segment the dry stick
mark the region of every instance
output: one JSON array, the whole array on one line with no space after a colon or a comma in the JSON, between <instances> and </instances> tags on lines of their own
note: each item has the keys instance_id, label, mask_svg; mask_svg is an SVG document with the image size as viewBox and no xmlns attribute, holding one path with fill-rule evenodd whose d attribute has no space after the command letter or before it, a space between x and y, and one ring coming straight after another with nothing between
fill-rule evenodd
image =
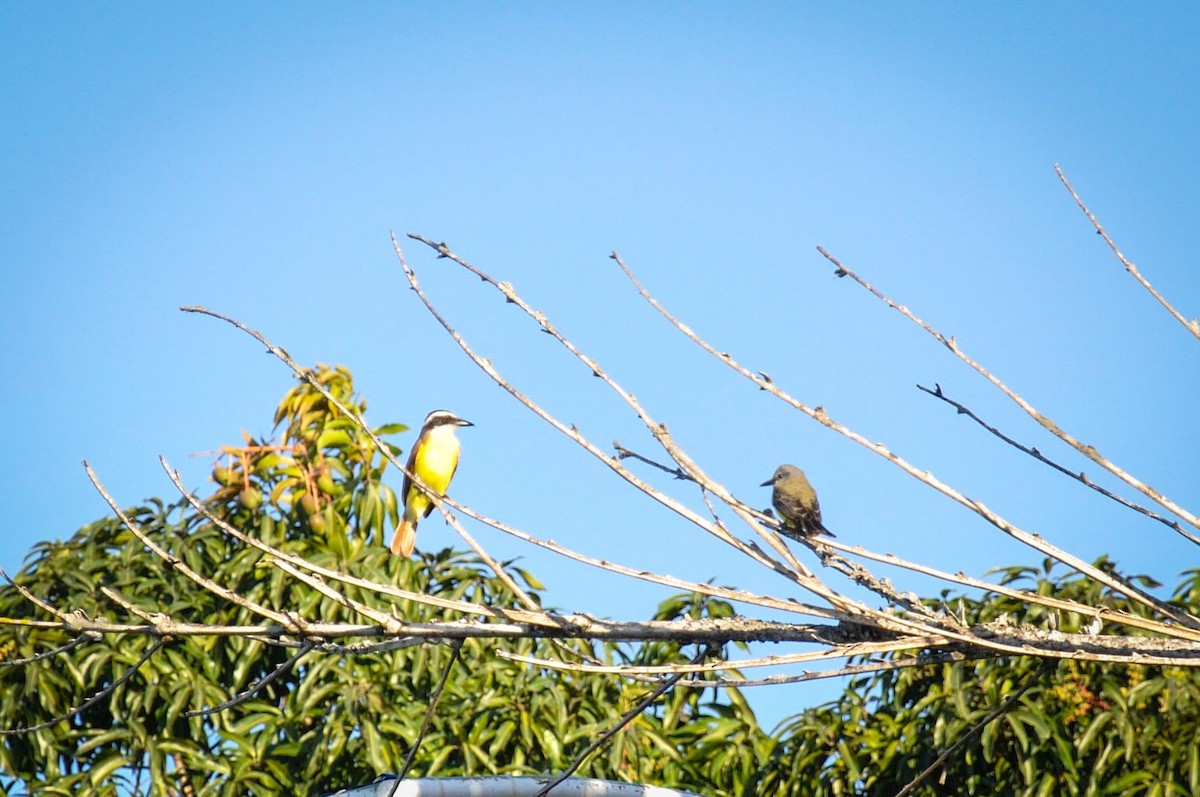
<instances>
[{"instance_id":1,"label":"dry stick","mask_svg":"<svg viewBox=\"0 0 1200 797\"><path fill-rule=\"evenodd\" d=\"M60 627L64 625L71 627L72 617L79 618L78 614L74 615L64 612L38 597L25 587L12 579L4 570L0 568L0 576L18 591L24 598L48 613L58 618L62 622L56 623L49 623L41 627Z\"/></svg>"},{"instance_id":2,"label":"dry stick","mask_svg":"<svg viewBox=\"0 0 1200 797\"><path fill-rule=\"evenodd\" d=\"M655 421L633 396L603 370L598 362L585 354L561 333L550 321L544 313L533 308L516 292L511 283L498 281L477 267L452 252L444 242L439 243L417 234L410 233L408 237L423 243L438 252L440 257L449 259L496 289L507 301L520 309L610 388L635 414L669 456L699 485L719 496L790 565L794 574L788 577L836 606L847 601L844 597L832 591L796 560L789 549L777 537L765 533L745 512L748 508L731 496L723 486L709 478L675 441L664 424ZM733 537L723 527L700 524L693 520L696 525L738 549L742 553L756 559L741 541ZM601 457L603 461L616 471L611 457ZM397 253L405 266L407 275L409 271L397 244Z\"/></svg>"},{"instance_id":3,"label":"dry stick","mask_svg":"<svg viewBox=\"0 0 1200 797\"><path fill-rule=\"evenodd\" d=\"M316 379L310 369L300 367L283 348L273 344L257 331L234 319L200 306L181 306L181 311L207 315L229 323L257 340L266 347L269 352L287 365L298 379L306 382L320 393L368 436L383 456L433 501L446 519L459 533L467 543L530 611L539 612L541 608L492 557L456 524L449 513L441 504L441 498L425 486L392 455L391 451L366 423L359 413L352 411L338 400L329 390Z\"/></svg>"},{"instance_id":4,"label":"dry stick","mask_svg":"<svg viewBox=\"0 0 1200 797\"><path fill-rule=\"evenodd\" d=\"M421 290L415 273L408 264L393 234L394 249L411 287L434 317L466 354L500 386L557 429L583 447L640 490L677 512L698 526L723 539L764 564L770 560L756 556L759 552L727 534L722 527L711 525L689 510L644 484L620 465L618 458L606 456L574 427L568 428L509 384L496 370L490 361L477 355L465 341L441 315ZM852 617L869 618L874 625L899 633L939 633L960 642L1023 655L1036 653L1037 647L1007 645L971 634L964 634L938 623L918 622L901 615L878 611L834 593L804 570L817 586L809 585L801 573L784 574L820 595L832 594L834 606L840 604ZM574 353L574 348L552 328L543 314L528 307L508 283L500 283L452 253L444 243L435 243L418 235L410 234L413 239L421 241L439 252L439 256L451 259L500 291L510 303L516 304ZM686 465L686 457L680 452L673 451L664 427L651 421L634 401L632 405L643 420L661 433L656 436L676 461ZM577 357L622 395L628 395L608 378L590 358L577 353ZM756 512L725 493L721 497L743 516L750 519ZM766 538L790 555L776 534ZM693 472L702 484L707 480L697 467ZM866 441L848 430L842 431L869 446ZM764 380L747 373L756 383L767 384L770 380ZM743 370L726 354L724 358L733 367ZM818 411L824 422L830 423L823 410ZM786 397L807 412L812 412L794 400ZM881 594L888 594L884 585L877 588ZM681 329L687 329L666 314ZM695 338L700 343L711 350L707 343ZM904 461L887 452L899 463ZM990 511L978 503L979 510ZM653 302L643 290L643 295Z\"/></svg>"},{"instance_id":5,"label":"dry stick","mask_svg":"<svg viewBox=\"0 0 1200 797\"><path fill-rule=\"evenodd\" d=\"M292 669L299 659L317 647L312 642L304 641L298 651L276 667L273 671L246 690L215 706L184 712L185 717L205 716L227 710L247 701L275 680Z\"/></svg>"},{"instance_id":6,"label":"dry stick","mask_svg":"<svg viewBox=\"0 0 1200 797\"><path fill-rule=\"evenodd\" d=\"M685 678L679 682L679 686L693 688L708 688L723 687L742 688L802 683L838 677L854 676L886 671L892 671L920 667L998 658L1006 654L990 651L977 650L968 655L957 651L922 654L910 657L887 659L826 670L810 671L795 675L777 675L754 679L746 678Z\"/></svg>"},{"instance_id":7,"label":"dry stick","mask_svg":"<svg viewBox=\"0 0 1200 797\"><path fill-rule=\"evenodd\" d=\"M770 377L761 372L755 373L744 367L727 352L720 352L675 317L648 293L615 251L612 256L642 297L667 320L688 338L762 389L813 419L893 463L910 475L978 514L997 528L1022 542L1151 608L1183 625L1200 628L1200 621L1180 612L1135 586L1114 578L1040 538L1013 525L979 501L969 498L938 479L929 472L920 470L881 444L873 442L830 418L822 407L811 408L778 388ZM818 246L820 251L838 267L840 273L845 269L830 255ZM835 541L821 542L843 551L849 549ZM881 294L877 294L892 306L901 309Z\"/></svg>"},{"instance_id":8,"label":"dry stick","mask_svg":"<svg viewBox=\"0 0 1200 797\"><path fill-rule=\"evenodd\" d=\"M533 545L543 548L566 558L616 574L670 587L753 605L834 620L849 619L848 615L791 599L786 599L686 580L663 574L632 568L582 554L550 540L544 540L464 507L456 507L465 514L476 520Z\"/></svg>"},{"instance_id":9,"label":"dry stick","mask_svg":"<svg viewBox=\"0 0 1200 797\"><path fill-rule=\"evenodd\" d=\"M683 677L683 673L678 673L665 680L660 686L653 690L627 713L621 717L613 727L606 731L577 757L561 774L552 780L536 793L535 797L545 797L558 785L571 776L591 754L605 745L617 733L631 722ZM701 648L693 659L693 663L699 662L708 655L710 649L706 646Z\"/></svg>"},{"instance_id":10,"label":"dry stick","mask_svg":"<svg viewBox=\"0 0 1200 797\"><path fill-rule=\"evenodd\" d=\"M738 501L722 486L708 478L672 439L664 425L653 420L633 397L605 373L596 361L581 352L554 328L544 314L531 308L507 282L501 283L456 255L445 245L410 232L409 237L425 244L477 276L500 292L508 302L516 305L600 378L630 406L672 458L687 470L699 484L720 497L793 566L791 570L783 569L781 565L727 532L723 526L707 522L693 511L655 490L624 468L618 458L604 454L574 427L567 427L518 391L499 374L489 360L478 355L440 314L421 290L414 271L408 264L394 235L393 242L398 259L412 288L434 317L467 355L495 382L541 418L582 447L635 487L699 527L731 545L764 566L776 571L850 615L871 618L876 625L900 632L936 632L940 630L870 608L832 590L798 562L776 534L767 534L754 522L756 511Z\"/></svg>"},{"instance_id":11,"label":"dry stick","mask_svg":"<svg viewBox=\"0 0 1200 797\"><path fill-rule=\"evenodd\" d=\"M798 642L830 644L830 640L813 633L813 626L743 618L672 621L608 621L577 614L560 617L563 627L552 629L512 623L481 624L469 621L401 625L391 631L377 624L307 623L305 641L321 651L344 654L375 653L408 646L410 641L390 639L381 643L338 645L319 640L339 637L366 636L376 637L388 633L449 640L475 638L568 638L620 641L701 641L719 644L730 642ZM994 623L978 628L975 636L945 631L943 644L953 644L979 658L976 648L998 654L1034 655L1104 662L1200 666L1200 649L1193 640L1177 641L1138 636L1072 634ZM167 617L145 625L118 624L90 620L76 615L66 627L83 634L108 633L163 636L238 636L292 648L303 644L280 639L292 630L283 626L230 626L178 623ZM1104 610L1095 610L1096 618L1116 623L1138 625ZM43 627L62 628L65 623L53 623Z\"/></svg>"},{"instance_id":12,"label":"dry stick","mask_svg":"<svg viewBox=\"0 0 1200 797\"><path fill-rule=\"evenodd\" d=\"M896 797L904 797L911 792L922 782L943 765L950 756L986 727L990 723L1011 709L1018 699L1039 680L1042 675L1047 674L1057 665L1057 661L1048 661L1029 676L1024 684L1014 693L1007 698L992 712L975 725L948 748L932 763L896 794Z\"/></svg>"},{"instance_id":13,"label":"dry stick","mask_svg":"<svg viewBox=\"0 0 1200 797\"><path fill-rule=\"evenodd\" d=\"M102 497L122 522L137 538L170 567L176 570L209 592L233 604L292 629L297 634L303 634L304 621L292 613L278 612L248 599L195 572L181 558L170 553L153 541L132 519L128 517L103 486L89 464L84 460L83 465L90 480Z\"/></svg>"},{"instance_id":14,"label":"dry stick","mask_svg":"<svg viewBox=\"0 0 1200 797\"><path fill-rule=\"evenodd\" d=\"M1125 268L1167 311L1196 337L1200 339L1200 320L1194 319L1190 322L1169 303L1140 273L1136 266L1126 258L1100 224L1098 220L1086 206L1073 187L1068 181L1059 165L1055 164L1054 168L1060 180L1073 197L1079 207Z\"/></svg>"},{"instance_id":15,"label":"dry stick","mask_svg":"<svg viewBox=\"0 0 1200 797\"><path fill-rule=\"evenodd\" d=\"M536 666L589 674L616 674L626 676L660 675L678 673L690 674L763 667L783 666L833 658L844 658L923 648L944 644L946 640L942 636L927 635L880 642L860 642L836 645L828 650L802 653L775 655L738 660L725 659L697 664L635 665L613 665L581 662L577 663L556 661L527 655L499 651L499 657Z\"/></svg>"},{"instance_id":16,"label":"dry stick","mask_svg":"<svg viewBox=\"0 0 1200 797\"><path fill-rule=\"evenodd\" d=\"M429 729L435 709L453 668L460 658L462 642L457 641L452 644L451 657L431 697L415 742L410 748L396 780L388 793L389 797L393 796L401 783L405 780L421 744Z\"/></svg>"},{"instance_id":17,"label":"dry stick","mask_svg":"<svg viewBox=\"0 0 1200 797\"><path fill-rule=\"evenodd\" d=\"M618 458L623 459L632 458L659 469L673 476L678 480L695 481L695 479L678 467L672 467L664 465L636 452L626 448L618 441L614 440L613 447L617 454Z\"/></svg>"},{"instance_id":18,"label":"dry stick","mask_svg":"<svg viewBox=\"0 0 1200 797\"><path fill-rule=\"evenodd\" d=\"M403 625L399 619L389 613L373 608L329 587L320 576L311 575L281 560L271 560L271 564L322 594L336 603L373 621L390 634L402 634Z\"/></svg>"},{"instance_id":19,"label":"dry stick","mask_svg":"<svg viewBox=\"0 0 1200 797\"><path fill-rule=\"evenodd\" d=\"M168 640L165 636L156 640L139 659L134 665L112 683L76 707L59 716L36 725L12 729L0 729L0 736L23 734L30 733L45 729L76 716L110 695L132 677L152 656L156 652L166 644Z\"/></svg>"},{"instance_id":20,"label":"dry stick","mask_svg":"<svg viewBox=\"0 0 1200 797\"><path fill-rule=\"evenodd\" d=\"M935 388L931 389L918 384L918 389L956 408L957 412L967 416L993 435L1011 446L1124 506L1145 515L1166 525L1194 543L1200 544L1200 538L1187 532L1177 521L1166 518L1136 503L1130 501L1112 492L1090 480L1082 471L1077 473L1043 455L1037 448L1023 445L986 422L965 405L948 397L943 391L940 384L935 383Z\"/></svg>"},{"instance_id":21,"label":"dry stick","mask_svg":"<svg viewBox=\"0 0 1200 797\"><path fill-rule=\"evenodd\" d=\"M435 607L500 619L556 627L558 623L546 619L547 613L543 610L533 612L517 609L506 609L438 597L366 580L313 564L302 558L287 553L248 535L215 515L192 493L184 486L178 472L173 470L165 458L160 457L160 462L172 482L186 500L210 522L223 532L277 559L318 574L327 579L334 580L381 594L425 604ZM462 511L466 507L455 506Z\"/></svg>"},{"instance_id":22,"label":"dry stick","mask_svg":"<svg viewBox=\"0 0 1200 797\"><path fill-rule=\"evenodd\" d=\"M1177 504L1153 488L1130 475L1106 458L1093 446L1085 444L1064 431L1048 417L1041 413L994 375L960 349L953 337L948 338L918 317L905 307L895 302L855 273L844 266L822 247L818 246L818 251L835 266L837 277L848 276L873 295L917 325L945 346L961 360L991 383L1014 402L1042 427L1127 484L1194 526L1200 528L1200 518Z\"/></svg>"},{"instance_id":23,"label":"dry stick","mask_svg":"<svg viewBox=\"0 0 1200 797\"><path fill-rule=\"evenodd\" d=\"M0 661L0 667L21 666L39 662L56 656L63 653L67 653L87 641L94 639L96 635L86 634L71 639L67 642L52 649L29 657Z\"/></svg>"}]
</instances>

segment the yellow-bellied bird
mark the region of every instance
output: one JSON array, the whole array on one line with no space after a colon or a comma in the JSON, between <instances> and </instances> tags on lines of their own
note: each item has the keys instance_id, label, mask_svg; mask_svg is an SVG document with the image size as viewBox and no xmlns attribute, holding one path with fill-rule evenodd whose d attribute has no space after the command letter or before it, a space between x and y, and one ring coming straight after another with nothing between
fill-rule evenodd
<instances>
[{"instance_id":1,"label":"yellow-bellied bird","mask_svg":"<svg viewBox=\"0 0 1200 797\"><path fill-rule=\"evenodd\" d=\"M788 463L778 467L771 479L765 482L760 486L773 486L772 505L783 522L784 528L780 531L788 536L799 537L822 533L832 536L836 536L823 526L817 495L801 469Z\"/></svg>"},{"instance_id":2,"label":"yellow-bellied bird","mask_svg":"<svg viewBox=\"0 0 1200 797\"><path fill-rule=\"evenodd\" d=\"M434 507L433 500L413 482L410 474L439 497L444 496L458 465L461 445L455 434L457 428L474 424L444 410L435 410L426 417L419 436L412 448L406 466L407 473L402 482L401 495L404 501L404 512L390 545L391 553L409 556L414 549L417 524L419 520L429 515Z\"/></svg>"}]
</instances>

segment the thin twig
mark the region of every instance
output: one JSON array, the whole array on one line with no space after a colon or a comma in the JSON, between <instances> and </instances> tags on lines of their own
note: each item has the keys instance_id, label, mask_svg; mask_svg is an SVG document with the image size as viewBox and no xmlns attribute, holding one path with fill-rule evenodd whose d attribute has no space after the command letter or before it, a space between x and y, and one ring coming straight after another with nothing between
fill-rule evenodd
<instances>
[{"instance_id":1,"label":"thin twig","mask_svg":"<svg viewBox=\"0 0 1200 797\"><path fill-rule=\"evenodd\" d=\"M279 665L270 673L249 688L229 699L215 706L184 712L185 717L203 716L221 712L247 701L271 683L293 668L299 659L311 651L316 647L313 642L305 641L295 653Z\"/></svg>"},{"instance_id":2,"label":"thin twig","mask_svg":"<svg viewBox=\"0 0 1200 797\"><path fill-rule=\"evenodd\" d=\"M0 569L0 576L18 591L24 598L48 613L58 618L62 624L70 625L71 620L71 616L38 597L25 587L11 578L1 567ZM50 624L53 626L59 624Z\"/></svg>"},{"instance_id":3,"label":"thin twig","mask_svg":"<svg viewBox=\"0 0 1200 797\"><path fill-rule=\"evenodd\" d=\"M948 748L933 762L897 793L895 797L905 797L944 764L946 760L993 721L1011 709L1018 699L1044 675L1052 671L1059 663L1055 660L1044 662L1042 666L1029 675L1024 684L1015 692L1007 698L993 711L977 723Z\"/></svg>"},{"instance_id":4,"label":"thin twig","mask_svg":"<svg viewBox=\"0 0 1200 797\"><path fill-rule=\"evenodd\" d=\"M113 693L127 681L161 648L167 643L168 639L164 637L156 640L131 667L111 684L105 687L79 705L56 717L35 725L11 729L0 729L0 736L23 734L30 733L45 729L78 715Z\"/></svg>"},{"instance_id":5,"label":"thin twig","mask_svg":"<svg viewBox=\"0 0 1200 797\"><path fill-rule=\"evenodd\" d=\"M428 731L438 702L453 668L459 660L461 653L462 641L457 641L452 644L451 656L434 691L430 697L429 703L416 739L410 747L397 779L389 791L389 797L393 797L398 787L405 779L413 763L420 746Z\"/></svg>"},{"instance_id":6,"label":"thin twig","mask_svg":"<svg viewBox=\"0 0 1200 797\"><path fill-rule=\"evenodd\" d=\"M904 650L921 649L945 644L946 638L937 635L917 636L879 642L859 642L835 645L825 650L791 654L773 655L737 660L724 659L700 663L649 665L616 665L582 662L563 662L505 651L495 652L499 658L550 669L589 674L612 674L626 677L667 675L678 673L690 674L769 667L778 667L837 658L862 657ZM838 630L816 628L813 635L816 639L821 631L832 632Z\"/></svg>"},{"instance_id":7,"label":"thin twig","mask_svg":"<svg viewBox=\"0 0 1200 797\"><path fill-rule=\"evenodd\" d=\"M945 395L939 383L933 389L917 384L918 389L956 408L957 412L967 416L1000 440L1120 504L1134 510L1166 525L1192 542L1200 545L1200 538L1186 531L1177 521L1166 518L1142 506L1124 498L1095 483L1081 471L1077 473L1043 455L1037 448L1025 446L982 419L969 408Z\"/></svg>"},{"instance_id":8,"label":"thin twig","mask_svg":"<svg viewBox=\"0 0 1200 797\"><path fill-rule=\"evenodd\" d=\"M711 677L686 677L677 682L678 687L695 688L730 688L741 689L746 687L773 686L800 683L833 678L907 669L917 667L993 659L1008 655L995 651L975 649L966 652L957 649L898 658L877 659L859 664L849 664L831 669L809 670L793 675L781 674L755 678ZM622 675L633 680L645 681L647 677L632 673ZM553 669L566 669L562 666L556 667L552 663L544 666ZM501 657L519 660L517 656L509 654Z\"/></svg>"},{"instance_id":9,"label":"thin twig","mask_svg":"<svg viewBox=\"0 0 1200 797\"><path fill-rule=\"evenodd\" d=\"M39 662L69 652L83 643L97 639L99 635L86 633L71 639L67 642L54 648L29 657L0 661L0 667L21 666Z\"/></svg>"},{"instance_id":10,"label":"thin twig","mask_svg":"<svg viewBox=\"0 0 1200 797\"><path fill-rule=\"evenodd\" d=\"M1055 164L1054 168L1060 180L1070 193L1081 210L1087 217L1097 232L1104 240L1125 268L1169 313L1196 337L1200 339L1200 320L1194 319L1189 321L1168 302L1141 274L1134 264L1125 257L1101 225L1096 217L1087 207L1067 179L1059 165Z\"/></svg>"},{"instance_id":11,"label":"thin twig","mask_svg":"<svg viewBox=\"0 0 1200 797\"><path fill-rule=\"evenodd\" d=\"M695 481L695 479L680 468L664 465L645 456L626 448L618 441L614 440L613 447L620 459L632 458L659 469L673 476L679 480Z\"/></svg>"},{"instance_id":12,"label":"thin twig","mask_svg":"<svg viewBox=\"0 0 1200 797\"><path fill-rule=\"evenodd\" d=\"M659 686L649 693L590 745L559 775L548 783L536 793L535 797L546 797L555 787L574 774L589 756L608 743L608 741L637 717L673 686L684 676L682 672L668 678ZM696 664L709 654L709 648L705 645L691 661Z\"/></svg>"}]
</instances>

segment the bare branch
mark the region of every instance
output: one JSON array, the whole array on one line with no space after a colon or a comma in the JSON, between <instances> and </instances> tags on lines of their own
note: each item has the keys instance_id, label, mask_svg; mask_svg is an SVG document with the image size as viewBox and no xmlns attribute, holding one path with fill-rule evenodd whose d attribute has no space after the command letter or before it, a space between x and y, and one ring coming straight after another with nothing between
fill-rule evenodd
<instances>
[{"instance_id":1,"label":"bare branch","mask_svg":"<svg viewBox=\"0 0 1200 797\"><path fill-rule=\"evenodd\" d=\"M763 515L732 496L725 487L709 478L676 444L664 424L655 421L630 393L613 380L594 360L581 352L554 327L544 313L533 309L518 295L510 283L500 282L451 252L447 245L410 232L409 237L424 243L478 277L501 293L506 301L517 306L609 386L638 416L668 453L702 488L715 494L728 505L791 565L790 569L764 555L756 546L750 546L727 532L723 525L707 521L691 510L650 487L624 468L617 457L606 455L573 426L569 428L521 393L503 378L490 362L476 353L438 311L420 288L415 272L409 265L393 235L394 250L410 285L429 311L468 356L495 382L544 420L577 443L636 488L766 567L776 570L845 613L862 617L870 617L875 625L904 633L916 633L935 630L915 623L910 619L876 610L832 590L798 562L776 534L767 534L757 523Z\"/></svg>"},{"instance_id":2,"label":"bare branch","mask_svg":"<svg viewBox=\"0 0 1200 797\"><path fill-rule=\"evenodd\" d=\"M312 643L307 641L302 643L297 651L268 674L250 687L231 698L215 706L183 712L185 717L205 716L227 710L247 701L275 680L292 669L300 658L312 651L316 646Z\"/></svg>"},{"instance_id":3,"label":"bare branch","mask_svg":"<svg viewBox=\"0 0 1200 797\"><path fill-rule=\"evenodd\" d=\"M67 642L54 648L29 657L0 661L0 667L21 666L36 663L69 652L83 643L99 638L98 634L86 633L71 639Z\"/></svg>"},{"instance_id":4,"label":"bare branch","mask_svg":"<svg viewBox=\"0 0 1200 797\"><path fill-rule=\"evenodd\" d=\"M653 676L677 673L691 674L755 668L784 666L807 662L867 655L938 646L946 643L945 637L929 635L918 637L908 637L880 642L858 642L847 644L835 644L827 649L802 653L775 655L737 660L722 659L703 663L653 665L612 665L593 663L568 663L498 650L497 657L512 661L517 661L535 666L581 673L602 674L614 674L624 676ZM830 644L830 640L820 639L820 631L825 630L832 636L838 636L837 629L814 629L814 639Z\"/></svg>"},{"instance_id":5,"label":"bare branch","mask_svg":"<svg viewBox=\"0 0 1200 797\"><path fill-rule=\"evenodd\" d=\"M437 705L451 672L460 659L462 643L459 639L451 643L452 648L450 658L445 667L438 683L430 697L429 703L415 741L410 747L396 781L389 792L389 796L394 795L399 785L406 778L422 742L428 732Z\"/></svg>"},{"instance_id":6,"label":"bare branch","mask_svg":"<svg viewBox=\"0 0 1200 797\"><path fill-rule=\"evenodd\" d=\"M626 448L617 441L615 439L612 446L617 453L618 458L623 459L632 458L661 470L673 476L679 480L695 481L695 479L678 467L672 467L664 465L638 453Z\"/></svg>"}]
</instances>

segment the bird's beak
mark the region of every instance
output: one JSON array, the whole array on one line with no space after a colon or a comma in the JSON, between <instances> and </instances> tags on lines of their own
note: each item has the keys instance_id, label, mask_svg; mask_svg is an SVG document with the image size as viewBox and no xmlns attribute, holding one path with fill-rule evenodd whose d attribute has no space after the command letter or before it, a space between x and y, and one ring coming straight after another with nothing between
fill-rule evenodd
<instances>
[{"instance_id":1,"label":"bird's beak","mask_svg":"<svg viewBox=\"0 0 1200 797\"><path fill-rule=\"evenodd\" d=\"M474 426L473 423L460 418L457 421L457 425L462 426Z\"/></svg>"},{"instance_id":2,"label":"bird's beak","mask_svg":"<svg viewBox=\"0 0 1200 797\"><path fill-rule=\"evenodd\" d=\"M760 486L764 487L773 485L774 479L774 478L770 479L769 479L761 484Z\"/></svg>"}]
</instances>

